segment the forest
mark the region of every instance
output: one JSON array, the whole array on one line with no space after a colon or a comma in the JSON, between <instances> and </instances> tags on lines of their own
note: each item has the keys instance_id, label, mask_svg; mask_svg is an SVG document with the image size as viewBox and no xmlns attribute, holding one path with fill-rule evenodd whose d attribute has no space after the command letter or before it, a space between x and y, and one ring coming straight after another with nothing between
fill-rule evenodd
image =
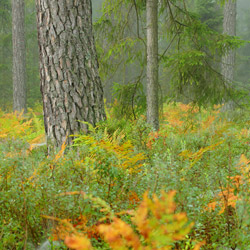
<instances>
[{"instance_id":1,"label":"forest","mask_svg":"<svg viewBox=\"0 0 250 250\"><path fill-rule=\"evenodd\" d=\"M108 250L245 250L250 249L250 94L250 0L36 0L0 0L0 214L0 249L7 250L87 250L91 249Z\"/></svg>"}]
</instances>

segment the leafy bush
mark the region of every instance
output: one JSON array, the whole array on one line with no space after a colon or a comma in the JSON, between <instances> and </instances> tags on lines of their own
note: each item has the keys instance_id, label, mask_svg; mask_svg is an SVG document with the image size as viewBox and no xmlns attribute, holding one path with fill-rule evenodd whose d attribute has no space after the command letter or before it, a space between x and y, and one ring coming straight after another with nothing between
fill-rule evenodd
<instances>
[{"instance_id":1,"label":"leafy bush","mask_svg":"<svg viewBox=\"0 0 250 250\"><path fill-rule=\"evenodd\" d=\"M241 120L232 117L227 121L225 114L219 113L219 107L209 110L199 109L192 106L178 103L165 105L163 109L161 130L153 133L142 115L137 121L121 121L114 119L100 124L87 135L81 134L76 137L75 144L69 151L65 144L57 154L47 156L45 147L34 147L30 145L44 141L42 120L38 111L31 111L25 116L0 112L0 249L34 249L46 239L60 241L66 237L59 236L59 222L50 218L59 218L66 221L78 232L85 232L95 249L110 249L108 243L103 241L97 228L102 223L103 213L108 217L108 212L100 211L100 204L108 204L115 217L106 219L106 225L110 225L112 230L120 225L131 228L132 234L139 237L140 243L144 248L148 244L142 235L138 236L137 224L131 219L131 214L118 214L122 211L140 209L145 191L148 190L149 198L154 193L160 197L159 202L163 196L161 192L176 190L175 202L177 215L185 211L189 219L195 223L191 230L182 239L175 242L172 249L192 249L192 241L207 242L200 249L219 249L223 247L245 249L250 245L249 229L250 223L249 214L250 210L249 197L249 145L250 139L248 115L244 114ZM82 191L89 197L97 197L98 207L93 204L93 198L82 199ZM148 212L153 204L147 199ZM124 236L119 230L118 238ZM155 220L155 228L160 227ZM108 114L114 117L112 111Z\"/></svg>"},{"instance_id":2,"label":"leafy bush","mask_svg":"<svg viewBox=\"0 0 250 250\"><path fill-rule=\"evenodd\" d=\"M143 250L150 249L172 249L175 241L183 240L194 224L187 223L187 218L185 213L175 213L176 206L173 200L175 193L174 191L168 194L164 192L161 193L161 199L154 195L152 200L148 198L148 192L144 194L143 199L136 211L128 211L127 213L132 215L131 219L132 223L136 226L136 230L131 227L131 226L113 214L111 208L104 204L108 213L108 218L110 218L111 223L102 223L96 227L97 230L112 249L139 249ZM91 243L88 238L81 233L78 233L69 223L65 223L69 228L72 234L65 236L65 243L68 247L79 250L92 249ZM198 250L203 243L195 245L193 249ZM105 220L108 219L106 215Z\"/></svg>"}]
</instances>

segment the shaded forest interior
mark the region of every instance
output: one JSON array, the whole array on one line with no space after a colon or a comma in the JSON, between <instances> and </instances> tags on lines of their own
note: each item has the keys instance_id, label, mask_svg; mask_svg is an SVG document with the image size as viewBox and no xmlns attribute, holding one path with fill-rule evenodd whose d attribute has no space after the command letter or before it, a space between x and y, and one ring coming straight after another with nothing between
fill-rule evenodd
<instances>
[{"instance_id":1,"label":"shaded forest interior","mask_svg":"<svg viewBox=\"0 0 250 250\"><path fill-rule=\"evenodd\" d=\"M27 250L71 249L136 250L166 249L187 250L250 250L250 115L250 69L250 9L249 0L62 0L0 0L0 249Z\"/></svg>"}]
</instances>

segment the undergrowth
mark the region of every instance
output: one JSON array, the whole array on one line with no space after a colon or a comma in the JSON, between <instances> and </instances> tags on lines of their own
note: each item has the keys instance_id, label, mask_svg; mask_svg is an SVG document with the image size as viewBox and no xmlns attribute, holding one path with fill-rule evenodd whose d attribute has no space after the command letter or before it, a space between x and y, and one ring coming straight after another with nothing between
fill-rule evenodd
<instances>
[{"instance_id":1,"label":"undergrowth","mask_svg":"<svg viewBox=\"0 0 250 250\"><path fill-rule=\"evenodd\" d=\"M54 155L47 156L46 146L41 146L45 139L41 112L30 110L27 115L0 112L0 249L36 249L43 241L57 242L53 249L124 249L250 249L250 222L249 185L250 155L249 150L250 136L249 127L250 121L246 113L236 113L229 119L215 107L210 110L199 109L190 105L179 103L164 105L160 132L152 132L142 115L135 121L116 118L115 113L109 112L108 117L112 118L91 129L91 133L78 135L73 146L67 150L66 144ZM173 197L173 189L177 193Z\"/></svg>"}]
</instances>

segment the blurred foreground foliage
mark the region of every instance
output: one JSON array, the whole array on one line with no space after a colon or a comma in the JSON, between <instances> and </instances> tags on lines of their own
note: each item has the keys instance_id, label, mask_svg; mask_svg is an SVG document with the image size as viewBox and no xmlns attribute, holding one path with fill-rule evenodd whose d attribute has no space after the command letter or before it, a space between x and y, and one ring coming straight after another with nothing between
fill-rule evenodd
<instances>
[{"instance_id":1,"label":"blurred foreground foliage","mask_svg":"<svg viewBox=\"0 0 250 250\"><path fill-rule=\"evenodd\" d=\"M249 228L250 224L249 184L250 156L249 150L250 136L250 120L247 112L235 110L229 114L220 112L219 106L206 110L195 106L179 103L173 104L169 103L163 106L161 129L157 132L152 132L143 115L137 114L139 118L135 121L118 116L114 107L108 110L108 121L99 124L96 128L90 128L90 133L75 135L75 143L70 149L65 145L53 155L47 156L44 135L41 109L31 110L26 115L0 112L0 249L34 249L49 238L51 244L57 242L53 249L67 249L67 245L73 249L195 249L220 249L224 247L235 249L247 249L250 244Z\"/></svg>"}]
</instances>

